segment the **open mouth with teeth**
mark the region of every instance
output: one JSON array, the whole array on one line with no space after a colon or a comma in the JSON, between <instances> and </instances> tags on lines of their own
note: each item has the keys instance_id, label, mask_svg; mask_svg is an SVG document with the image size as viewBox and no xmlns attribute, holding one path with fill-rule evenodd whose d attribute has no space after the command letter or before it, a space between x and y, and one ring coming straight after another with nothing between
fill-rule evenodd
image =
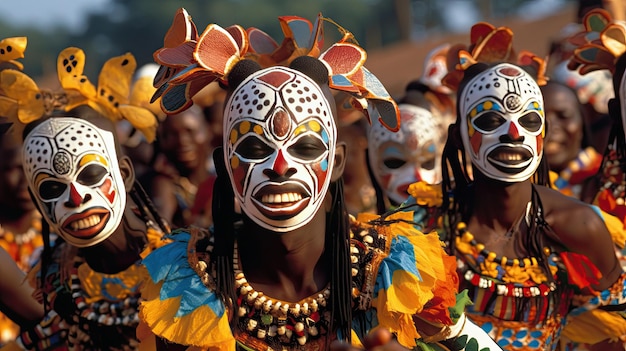
<instances>
[{"instance_id":1,"label":"open mouth with teeth","mask_svg":"<svg viewBox=\"0 0 626 351\"><path fill-rule=\"evenodd\" d=\"M87 239L92 237L99 233L106 225L110 217L110 212L103 208L93 208L83 212L72 215L65 220L63 224L63 227L66 232L74 237Z\"/></svg>"},{"instance_id":2,"label":"open mouth with teeth","mask_svg":"<svg viewBox=\"0 0 626 351\"><path fill-rule=\"evenodd\" d=\"M299 185L291 184L289 185L271 185L265 186L255 193L252 198L255 206L262 214L269 218L280 220L289 218L302 211L308 204L311 198L311 194Z\"/></svg>"},{"instance_id":3,"label":"open mouth with teeth","mask_svg":"<svg viewBox=\"0 0 626 351\"><path fill-rule=\"evenodd\" d=\"M499 146L488 154L487 157L489 163L499 170L505 173L512 174L518 173L524 170L531 164L532 158L532 153L526 148L514 146Z\"/></svg>"}]
</instances>

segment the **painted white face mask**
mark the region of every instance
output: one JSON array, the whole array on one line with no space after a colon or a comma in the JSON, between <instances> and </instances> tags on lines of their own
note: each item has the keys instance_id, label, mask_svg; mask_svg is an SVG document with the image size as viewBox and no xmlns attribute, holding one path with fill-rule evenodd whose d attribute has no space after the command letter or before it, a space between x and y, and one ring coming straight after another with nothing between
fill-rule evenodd
<instances>
[{"instance_id":1,"label":"painted white face mask","mask_svg":"<svg viewBox=\"0 0 626 351\"><path fill-rule=\"evenodd\" d=\"M464 88L459 99L461 119L461 134L465 148L470 155L473 166L490 178L506 182L519 182L530 178L539 166L543 152L543 141L545 134L545 120L542 95L538 86L533 78L519 67L509 64L499 64L477 75Z\"/></svg>"},{"instance_id":2,"label":"painted white face mask","mask_svg":"<svg viewBox=\"0 0 626 351\"><path fill-rule=\"evenodd\" d=\"M23 165L29 186L52 231L59 235L69 243L78 247L88 247L99 243L106 239L117 229L121 222L126 203L126 192L122 176L119 169L113 134L82 119L71 117L54 117L46 120L34 128L24 140L23 151Z\"/></svg>"},{"instance_id":3,"label":"painted white face mask","mask_svg":"<svg viewBox=\"0 0 626 351\"><path fill-rule=\"evenodd\" d=\"M286 67L272 67L254 73L241 83L229 99L225 107L224 140L224 157L227 161L227 168L234 191L244 213L262 227L280 232L287 232L301 227L310 222L321 206L330 182L336 143L336 130L331 107L319 86L303 73Z\"/></svg>"},{"instance_id":4,"label":"painted white face mask","mask_svg":"<svg viewBox=\"0 0 626 351\"><path fill-rule=\"evenodd\" d=\"M424 181L430 184L435 184L441 182L441 166L442 138L438 127L432 113L424 108L407 104L400 104L399 109L401 113L400 131L396 132L390 131L381 124L372 124L368 134L368 153L370 165L377 182L385 192L386 196L398 205L408 198L408 189L409 185L418 181Z\"/></svg>"}]
</instances>

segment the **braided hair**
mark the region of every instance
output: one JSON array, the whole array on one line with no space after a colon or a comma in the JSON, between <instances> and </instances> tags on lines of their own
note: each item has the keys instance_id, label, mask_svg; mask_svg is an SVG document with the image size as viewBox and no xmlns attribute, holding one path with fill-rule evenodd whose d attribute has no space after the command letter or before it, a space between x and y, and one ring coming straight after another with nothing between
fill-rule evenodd
<instances>
[{"instance_id":1,"label":"braided hair","mask_svg":"<svg viewBox=\"0 0 626 351\"><path fill-rule=\"evenodd\" d=\"M473 180L469 172L466 151L459 133L460 120L462 114L457 104L457 118L455 123L449 126L448 135L443 154L442 161L443 183L442 181L444 221L444 240L450 255L456 255L455 239L457 235L456 229L459 222L468 222L471 216L474 205L473 200L476 195L473 186ZM545 220L542 204L535 186L543 186L550 187L549 169L546 157L542 156L539 167L530 179L533 184L531 205L528 215L530 221L527 234L523 238L522 243L529 255L537 258L545 272L550 272L549 263L544 254L543 248L549 245L545 233L549 228ZM476 63L467 69L457 91L457 99L471 79L493 66L485 63ZM552 274L547 274L550 283L555 283ZM552 294L551 299L555 298L560 294Z\"/></svg>"},{"instance_id":2,"label":"braided hair","mask_svg":"<svg viewBox=\"0 0 626 351\"><path fill-rule=\"evenodd\" d=\"M332 205L326 221L325 245L332 257L330 282L331 288L330 298L331 320L330 330L336 330L339 336L346 340L350 341L352 313L351 302L351 268L349 248L349 221L343 193L343 179L330 183L329 190L332 200ZM217 148L213 154L217 174L212 201L214 224L214 245L210 263L216 270L216 291L227 305L232 309L237 298L234 280L233 258L234 246L237 239L237 227L240 222L240 215L236 213L233 188L227 170L222 148ZM289 67L305 74L322 86L328 85L328 71L320 61L312 57L302 56L293 60ZM257 62L249 60L242 60L235 65L228 76L229 95L251 74L261 69ZM239 319L235 313L230 325L237 325ZM332 102L329 90L326 99Z\"/></svg>"},{"instance_id":3,"label":"braided hair","mask_svg":"<svg viewBox=\"0 0 626 351\"><path fill-rule=\"evenodd\" d=\"M118 158L124 155L111 121L98 113L94 110L86 105L81 105L67 112L61 111L56 111L49 115L27 124L22 132L22 140L25 140L32 130L49 119L59 117L74 117L78 120L85 120L93 122L102 128L107 129L111 129L115 143L114 147ZM140 183L135 179L132 186L128 191L128 194L136 205L139 216L145 224L152 223L157 225L162 232L166 234L171 231L168 224L159 214L155 206ZM44 286L48 268L53 261L54 252L64 240L59 236L52 247L50 227L47 221L42 217L42 225L43 249L41 255L41 262L40 285ZM132 240L130 243L138 254L142 251L145 243L143 240ZM51 309L48 305L48 299L44 297L44 310L46 313ZM35 205L39 207L33 196L32 190L28 189ZM126 225L124 221L119 225Z\"/></svg>"}]
</instances>

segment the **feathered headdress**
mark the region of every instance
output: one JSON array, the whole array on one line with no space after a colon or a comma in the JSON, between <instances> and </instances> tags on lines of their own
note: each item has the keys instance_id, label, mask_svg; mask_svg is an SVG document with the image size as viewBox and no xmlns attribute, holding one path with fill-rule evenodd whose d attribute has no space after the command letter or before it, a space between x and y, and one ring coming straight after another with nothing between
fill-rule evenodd
<instances>
[{"instance_id":1,"label":"feathered headdress","mask_svg":"<svg viewBox=\"0 0 626 351\"><path fill-rule=\"evenodd\" d=\"M465 70L472 65L479 62L486 63L497 63L506 62L526 67L532 67L536 73L535 76L538 85L545 85L548 79L545 75L546 69L546 60L528 51L521 51L517 55L513 47L513 31L507 27L497 27L485 22L479 22L472 26L470 37L471 42L469 46L458 44L451 47L448 52L448 73L442 80L443 84L456 92L463 77Z\"/></svg>"},{"instance_id":2,"label":"feathered headdress","mask_svg":"<svg viewBox=\"0 0 626 351\"><path fill-rule=\"evenodd\" d=\"M94 86L83 73L85 64L85 54L80 48L70 47L63 50L59 55L57 61L57 74L62 90L57 92L40 89L32 78L24 73L17 70L3 70L0 74L0 115L8 117L16 129L21 129L27 124L50 114L56 110L68 111L80 105L87 105L104 116L115 122L125 119L129 121L134 127L142 132L150 142L154 140L157 123L156 115L142 104L150 100L154 89L145 89L145 85L131 91L132 76L136 68L136 61L133 55L129 53L109 59L103 66L98 78L98 85Z\"/></svg>"},{"instance_id":3,"label":"feathered headdress","mask_svg":"<svg viewBox=\"0 0 626 351\"><path fill-rule=\"evenodd\" d=\"M332 21L319 15L314 23L298 16L284 16L278 18L285 38L280 44L263 31L253 27L246 29L238 25L223 28L216 24L210 24L200 35L190 16L185 9L179 9L164 39L164 46L153 54L154 59L161 66L154 80L154 85L157 90L152 99L161 98L161 108L168 114L176 114L188 108L193 104L192 97L208 84L217 81L228 87L228 74L238 61L245 59L254 60L263 67L287 65L297 57L306 55L317 58L325 64L329 72L329 84L331 88L352 94L354 107L362 111L370 120L375 117L388 128L395 131L399 128L399 112L396 104L379 80L363 66L367 56L365 50L358 46L352 34ZM323 22L329 22L335 24L344 36L323 52Z\"/></svg>"}]
</instances>

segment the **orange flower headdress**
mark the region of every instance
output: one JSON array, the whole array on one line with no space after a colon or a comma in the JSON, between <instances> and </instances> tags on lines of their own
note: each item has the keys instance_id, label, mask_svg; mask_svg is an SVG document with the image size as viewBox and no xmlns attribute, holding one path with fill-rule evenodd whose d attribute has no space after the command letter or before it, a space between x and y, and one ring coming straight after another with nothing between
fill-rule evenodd
<instances>
[{"instance_id":1,"label":"orange flower headdress","mask_svg":"<svg viewBox=\"0 0 626 351\"><path fill-rule=\"evenodd\" d=\"M526 67L532 67L536 72L535 78L539 86L545 85L548 79L545 75L546 69L546 60L528 51L522 51L517 55L513 47L513 31L507 27L497 27L485 22L479 22L472 26L470 37L471 42L469 47L462 44L458 44L449 48L447 60L448 73L442 80L443 84L456 92L466 69L472 65L479 62L486 63L495 63L506 62Z\"/></svg>"},{"instance_id":2,"label":"orange flower headdress","mask_svg":"<svg viewBox=\"0 0 626 351\"><path fill-rule=\"evenodd\" d=\"M145 101L149 101L154 90L146 89L144 85L137 84L131 91L132 76L136 68L136 61L133 55L129 53L109 59L104 65L99 75L97 87L93 85L83 73L85 62L85 54L80 48L70 47L63 50L59 55L57 61L57 74L63 91L57 92L40 89L32 78L22 72L15 70L5 70L0 73L0 115L8 117L13 123L13 129L23 128L27 124L50 114L56 110L68 111L80 105L88 105L99 113L115 122L125 119L129 121L134 127L142 132L150 142L154 140L157 123L156 115L143 105Z\"/></svg>"},{"instance_id":3,"label":"orange flower headdress","mask_svg":"<svg viewBox=\"0 0 626 351\"><path fill-rule=\"evenodd\" d=\"M399 129L399 113L397 106L380 81L363 66L367 56L365 50L358 46L352 34L332 21L319 15L314 23L297 16L278 17L284 37L280 44L263 31L253 27L246 29L236 24L225 28L210 23L200 35L190 16L185 9L179 9L164 39L164 47L154 52L154 59L161 66L154 80L154 85L157 90L152 99L161 98L161 108L168 114L178 113L190 107L193 103L192 97L210 83L216 81L223 85L228 86L228 74L239 60L248 59L256 61L263 67L286 65L297 57L306 55L317 58L325 64L329 71L329 84L331 88L351 94L353 98L353 106L362 111L370 120L375 117L388 128L395 131ZM323 22L334 23L343 35L341 39L323 52Z\"/></svg>"}]
</instances>

